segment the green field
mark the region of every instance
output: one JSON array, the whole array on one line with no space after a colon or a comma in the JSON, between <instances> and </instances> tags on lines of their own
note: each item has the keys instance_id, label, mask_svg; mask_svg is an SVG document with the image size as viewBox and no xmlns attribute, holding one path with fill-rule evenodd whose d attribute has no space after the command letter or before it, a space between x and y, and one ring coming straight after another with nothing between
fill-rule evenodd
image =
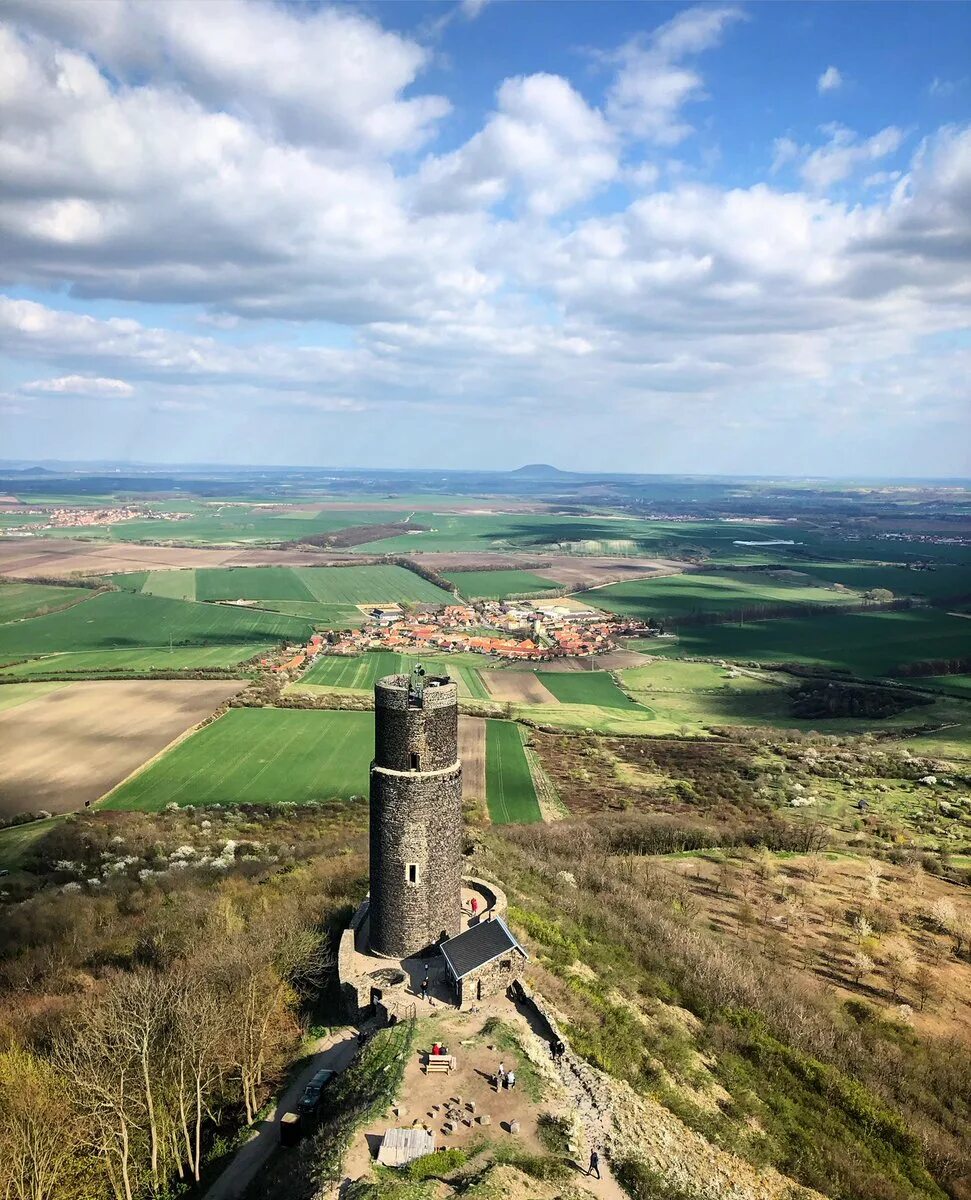
<instances>
[{"instance_id":1,"label":"green field","mask_svg":"<svg viewBox=\"0 0 971 1200\"><path fill-rule=\"evenodd\" d=\"M201 668L230 668L269 649L268 644L235 644L183 647L182 646L72 652L51 655L0 668L0 676L26 679L51 676L84 678L135 675L155 671L184 671Z\"/></svg>"},{"instance_id":2,"label":"green field","mask_svg":"<svg viewBox=\"0 0 971 1200\"><path fill-rule=\"evenodd\" d=\"M187 804L298 803L366 794L374 745L373 714L366 712L236 708L182 742L111 794L103 807L115 809L159 810L169 803Z\"/></svg>"},{"instance_id":3,"label":"green field","mask_svg":"<svg viewBox=\"0 0 971 1200\"><path fill-rule=\"evenodd\" d=\"M640 618L674 619L694 614L733 612L760 605L848 604L860 602L860 595L835 591L824 585L813 586L813 581L800 574L797 581L790 581L783 573L757 571L680 574L625 582L600 588L582 597L593 606L625 616Z\"/></svg>"},{"instance_id":4,"label":"green field","mask_svg":"<svg viewBox=\"0 0 971 1200\"><path fill-rule=\"evenodd\" d=\"M327 630L332 629L337 630L360 627L365 621L365 616L357 606L326 604L310 601L261 600L256 603L256 607L304 619L312 623L315 628Z\"/></svg>"},{"instance_id":5,"label":"green field","mask_svg":"<svg viewBox=\"0 0 971 1200\"><path fill-rule=\"evenodd\" d=\"M491 820L496 824L537 822L542 818L523 744L521 728L513 722L488 719L486 731L486 775L487 803Z\"/></svg>"},{"instance_id":6,"label":"green field","mask_svg":"<svg viewBox=\"0 0 971 1200\"><path fill-rule=\"evenodd\" d=\"M142 593L169 598L192 601L197 599L196 590L196 571L191 569L178 569L180 570L155 571L149 572L141 589Z\"/></svg>"},{"instance_id":7,"label":"green field","mask_svg":"<svg viewBox=\"0 0 971 1200\"><path fill-rule=\"evenodd\" d=\"M18 867L24 856L36 841L54 827L60 817L51 817L10 827L0 830L0 868L12 870Z\"/></svg>"},{"instance_id":8,"label":"green field","mask_svg":"<svg viewBox=\"0 0 971 1200\"><path fill-rule=\"evenodd\" d=\"M370 691L376 680L388 674L409 673L417 663L422 662L427 669L447 672L457 682L460 695L489 701L490 695L478 674L479 656L402 654L388 651L373 651L366 654L354 657L321 655L292 687L293 691L342 689Z\"/></svg>"},{"instance_id":9,"label":"green field","mask_svg":"<svg viewBox=\"0 0 971 1200\"><path fill-rule=\"evenodd\" d=\"M153 646L208 644L247 644L287 640L305 641L311 632L310 624L281 614L194 603L123 592L97 594L70 609L25 621L0 626L0 660L67 651L128 648Z\"/></svg>"},{"instance_id":10,"label":"green field","mask_svg":"<svg viewBox=\"0 0 971 1200\"><path fill-rule=\"evenodd\" d=\"M551 592L562 589L563 585L527 571L515 570L485 570L481 571L455 571L448 576L450 582L456 586L464 597L471 599L503 599L509 596Z\"/></svg>"},{"instance_id":11,"label":"green field","mask_svg":"<svg viewBox=\"0 0 971 1200\"><path fill-rule=\"evenodd\" d=\"M199 600L248 600L297 601L349 606L365 603L448 603L451 598L447 592L407 569L394 565L365 565L345 567L248 567L200 569L196 571L196 595Z\"/></svg>"},{"instance_id":12,"label":"green field","mask_svg":"<svg viewBox=\"0 0 971 1200\"><path fill-rule=\"evenodd\" d=\"M801 569L828 584L840 583L847 587L861 591L877 588L888 588L896 596L920 596L933 599L971 595L971 566L938 565L931 569L916 570L898 566L852 562L837 564L807 563ZM887 549L886 554L892 554L892 549Z\"/></svg>"},{"instance_id":13,"label":"green field","mask_svg":"<svg viewBox=\"0 0 971 1200\"><path fill-rule=\"evenodd\" d=\"M19 621L39 615L64 609L90 598L92 593L89 589L3 581L0 585L0 623Z\"/></svg>"},{"instance_id":14,"label":"green field","mask_svg":"<svg viewBox=\"0 0 971 1200\"><path fill-rule=\"evenodd\" d=\"M50 691L55 691L65 686L65 683L57 682L49 682L45 683L18 683L10 684L0 687L0 711L13 708L38 698Z\"/></svg>"},{"instance_id":15,"label":"green field","mask_svg":"<svg viewBox=\"0 0 971 1200\"><path fill-rule=\"evenodd\" d=\"M565 704L594 705L607 708L637 708L636 704L617 685L607 671L551 672L536 671L537 677L556 699Z\"/></svg>"},{"instance_id":16,"label":"green field","mask_svg":"<svg viewBox=\"0 0 971 1200\"><path fill-rule=\"evenodd\" d=\"M858 675L873 677L889 674L898 664L929 659L966 657L971 646L971 621L935 610L916 609L909 611L879 611L761 621L744 624L721 624L682 629L677 638L652 641L651 653L668 656L691 656L771 663L793 662L853 672Z\"/></svg>"},{"instance_id":17,"label":"green field","mask_svg":"<svg viewBox=\"0 0 971 1200\"><path fill-rule=\"evenodd\" d=\"M322 501L318 510L303 513L279 512L275 504L269 507L247 503L208 502L188 500L162 502L150 502L146 507L169 512L180 511L190 514L185 520L138 519L107 526L89 526L71 530L71 536L116 541L166 541L201 545L252 544L295 541L309 535L331 533L352 526L402 521L408 512L393 508L366 510L327 509ZM63 536L64 530L43 531L48 536ZM91 504L91 497L78 500L84 504ZM59 498L56 503L69 503Z\"/></svg>"},{"instance_id":18,"label":"green field","mask_svg":"<svg viewBox=\"0 0 971 1200\"><path fill-rule=\"evenodd\" d=\"M194 570L196 598L202 601L268 600L312 602L318 599L302 581L300 571L291 567L268 567L207 568Z\"/></svg>"}]
</instances>

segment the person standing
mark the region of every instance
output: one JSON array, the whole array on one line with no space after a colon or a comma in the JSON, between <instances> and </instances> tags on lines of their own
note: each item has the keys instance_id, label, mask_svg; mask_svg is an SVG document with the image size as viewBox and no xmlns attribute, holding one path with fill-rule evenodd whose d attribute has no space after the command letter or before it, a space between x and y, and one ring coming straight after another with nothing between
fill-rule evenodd
<instances>
[{"instance_id":1,"label":"person standing","mask_svg":"<svg viewBox=\"0 0 971 1200\"><path fill-rule=\"evenodd\" d=\"M427 1000L428 996L429 980L427 974L426 974L421 985L421 996L422 1000Z\"/></svg>"},{"instance_id":2,"label":"person standing","mask_svg":"<svg viewBox=\"0 0 971 1200\"><path fill-rule=\"evenodd\" d=\"M512 1070L508 1072L506 1079L506 1086L508 1090L512 1090L515 1088L516 1080L516 1072Z\"/></svg>"},{"instance_id":3,"label":"person standing","mask_svg":"<svg viewBox=\"0 0 971 1200\"><path fill-rule=\"evenodd\" d=\"M599 1155L597 1150L592 1150L590 1157L588 1172L587 1171L588 1176L595 1174L596 1178L600 1181L601 1177L599 1163Z\"/></svg>"},{"instance_id":4,"label":"person standing","mask_svg":"<svg viewBox=\"0 0 971 1200\"><path fill-rule=\"evenodd\" d=\"M505 1072L504 1063L500 1060L496 1075L496 1090L500 1091L503 1089L505 1081Z\"/></svg>"}]
</instances>

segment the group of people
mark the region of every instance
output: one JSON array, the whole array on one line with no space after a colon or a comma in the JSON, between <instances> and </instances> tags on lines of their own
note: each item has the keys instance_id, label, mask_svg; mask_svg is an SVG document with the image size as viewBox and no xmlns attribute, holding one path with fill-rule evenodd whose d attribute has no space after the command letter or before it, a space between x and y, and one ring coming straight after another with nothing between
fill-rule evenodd
<instances>
[{"instance_id":1,"label":"group of people","mask_svg":"<svg viewBox=\"0 0 971 1200\"><path fill-rule=\"evenodd\" d=\"M495 1084L497 1092L504 1089L513 1090L516 1085L516 1074L514 1070L506 1071L504 1063L500 1061L495 1077Z\"/></svg>"}]
</instances>

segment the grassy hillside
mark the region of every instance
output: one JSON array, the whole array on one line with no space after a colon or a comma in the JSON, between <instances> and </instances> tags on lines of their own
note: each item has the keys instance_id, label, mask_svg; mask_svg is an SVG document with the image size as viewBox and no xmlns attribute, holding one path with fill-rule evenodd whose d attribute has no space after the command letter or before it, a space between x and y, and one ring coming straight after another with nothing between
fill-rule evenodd
<instances>
[{"instance_id":1,"label":"grassy hillside","mask_svg":"<svg viewBox=\"0 0 971 1200\"><path fill-rule=\"evenodd\" d=\"M372 713L275 709L235 709L187 739L117 790L105 802L106 808L156 810L170 803L184 804L301 803L366 793L374 741Z\"/></svg>"},{"instance_id":2,"label":"grassy hillside","mask_svg":"<svg viewBox=\"0 0 971 1200\"><path fill-rule=\"evenodd\" d=\"M0 585L0 623L18 621L67 608L89 598L91 594L87 589L2 581Z\"/></svg>"},{"instance_id":3,"label":"grassy hillside","mask_svg":"<svg viewBox=\"0 0 971 1200\"><path fill-rule=\"evenodd\" d=\"M606 708L629 709L637 708L635 702L618 688L610 674L604 671L557 672L549 671L537 671L537 676L546 688L563 704L595 705Z\"/></svg>"},{"instance_id":4,"label":"grassy hillside","mask_svg":"<svg viewBox=\"0 0 971 1200\"><path fill-rule=\"evenodd\" d=\"M519 570L485 570L481 571L452 571L448 578L459 590L463 596L469 599L502 599L508 596L533 594L560 589L562 585L531 572Z\"/></svg>"},{"instance_id":5,"label":"grassy hillside","mask_svg":"<svg viewBox=\"0 0 971 1200\"><path fill-rule=\"evenodd\" d=\"M139 594L116 592L95 595L64 611L0 626L0 658L100 649L104 650L149 646L205 644L252 644L259 641L305 640L312 631L309 623L279 614L186 602Z\"/></svg>"},{"instance_id":6,"label":"grassy hillside","mask_svg":"<svg viewBox=\"0 0 971 1200\"><path fill-rule=\"evenodd\" d=\"M657 641L651 645L652 653L757 661L771 663L793 662L852 672L861 676L889 675L899 664L928 659L953 658L969 654L971 621L934 610L917 609L908 611L881 611L754 622L741 625L723 624L681 629L675 641Z\"/></svg>"},{"instance_id":7,"label":"grassy hillside","mask_svg":"<svg viewBox=\"0 0 971 1200\"><path fill-rule=\"evenodd\" d=\"M609 585L584 595L584 599L596 607L623 615L641 618L684 618L695 614L736 612L761 606L820 604L842 605L860 602L860 595L838 592L800 572L749 572L733 573L724 571L716 573L696 573L658 577Z\"/></svg>"},{"instance_id":8,"label":"grassy hillside","mask_svg":"<svg viewBox=\"0 0 971 1200\"><path fill-rule=\"evenodd\" d=\"M488 720L486 732L486 773L488 810L493 824L528 823L542 820L541 814L523 744L521 728L509 721Z\"/></svg>"},{"instance_id":9,"label":"grassy hillside","mask_svg":"<svg viewBox=\"0 0 971 1200\"><path fill-rule=\"evenodd\" d=\"M202 668L231 668L270 649L270 644L232 644L80 651L53 654L0 668L0 676L26 679L44 676L88 678L103 676L123 676L155 671L181 671Z\"/></svg>"}]
</instances>

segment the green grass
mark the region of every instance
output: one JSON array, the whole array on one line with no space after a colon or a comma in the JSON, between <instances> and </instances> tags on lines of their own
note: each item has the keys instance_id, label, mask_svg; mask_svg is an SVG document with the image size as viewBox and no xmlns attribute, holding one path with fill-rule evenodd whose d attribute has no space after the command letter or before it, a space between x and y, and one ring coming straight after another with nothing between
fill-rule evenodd
<instances>
[{"instance_id":1,"label":"green grass","mask_svg":"<svg viewBox=\"0 0 971 1200\"><path fill-rule=\"evenodd\" d=\"M771 663L792 662L848 671L867 678L889 674L897 665L922 660L966 656L971 642L971 621L935 610L918 609L907 611L879 611L769 620L744 624L718 624L679 630L678 639L651 642L651 653L668 656L696 656Z\"/></svg>"},{"instance_id":2,"label":"green grass","mask_svg":"<svg viewBox=\"0 0 971 1200\"><path fill-rule=\"evenodd\" d=\"M200 601L270 600L311 602L317 599L302 581L298 572L291 567L268 567L208 568L197 569L194 573L196 596Z\"/></svg>"},{"instance_id":3,"label":"green grass","mask_svg":"<svg viewBox=\"0 0 971 1200\"><path fill-rule=\"evenodd\" d=\"M143 593L174 599L189 600L196 600L196 571L192 569L179 569L181 570L153 571L149 573L141 589Z\"/></svg>"},{"instance_id":4,"label":"green grass","mask_svg":"<svg viewBox=\"0 0 971 1200\"><path fill-rule=\"evenodd\" d=\"M357 606L318 603L314 601L261 600L256 604L259 608L282 613L310 621L316 628L326 630L356 628L364 624L365 617Z\"/></svg>"},{"instance_id":5,"label":"green grass","mask_svg":"<svg viewBox=\"0 0 971 1200\"><path fill-rule=\"evenodd\" d=\"M247 644L284 640L306 640L311 630L309 623L280 614L187 602L124 592L98 594L65 611L0 627L0 658L28 657L65 651L163 646L202 644Z\"/></svg>"},{"instance_id":6,"label":"green grass","mask_svg":"<svg viewBox=\"0 0 971 1200\"><path fill-rule=\"evenodd\" d=\"M121 590L134 593L141 592L151 572L145 570L108 575L106 578Z\"/></svg>"},{"instance_id":7,"label":"green grass","mask_svg":"<svg viewBox=\"0 0 971 1200\"><path fill-rule=\"evenodd\" d=\"M486 786L488 811L494 824L537 822L542 818L523 744L520 727L516 723L488 719L486 731Z\"/></svg>"},{"instance_id":8,"label":"green grass","mask_svg":"<svg viewBox=\"0 0 971 1200\"><path fill-rule=\"evenodd\" d=\"M24 856L34 843L51 829L61 817L51 817L10 827L0 830L0 868L12 870L19 866Z\"/></svg>"},{"instance_id":9,"label":"green grass","mask_svg":"<svg viewBox=\"0 0 971 1200\"><path fill-rule=\"evenodd\" d=\"M366 566L299 568L295 569L315 600L327 604L350 605L365 603L449 603L452 598L449 593L411 571L397 565L364 565Z\"/></svg>"},{"instance_id":10,"label":"green grass","mask_svg":"<svg viewBox=\"0 0 971 1200\"><path fill-rule=\"evenodd\" d=\"M267 650L269 645L265 644L235 644L185 647L181 646L87 651L61 653L38 658L0 668L0 677L31 678L45 676L88 678L109 675L134 675L154 671L186 671L198 668L231 668ZM5 688L0 691L0 698L9 689Z\"/></svg>"},{"instance_id":11,"label":"green grass","mask_svg":"<svg viewBox=\"0 0 971 1200\"><path fill-rule=\"evenodd\" d=\"M371 603L447 603L451 598L448 593L414 573L396 565L365 565L345 567L250 567L197 569L196 574L196 597L204 601L241 600L313 603L346 607Z\"/></svg>"},{"instance_id":12,"label":"green grass","mask_svg":"<svg viewBox=\"0 0 971 1200\"><path fill-rule=\"evenodd\" d=\"M352 526L392 522L403 519L408 513L388 508L358 511L326 509L323 503L316 513L280 513L247 503L239 504L185 500L150 505L159 510L189 512L189 517L183 520L145 519L123 522L116 525L71 530L72 536L123 542L136 541L168 541L190 544L255 544L296 540L313 534L330 533ZM63 536L64 530L45 531L50 536Z\"/></svg>"},{"instance_id":13,"label":"green grass","mask_svg":"<svg viewBox=\"0 0 971 1200\"><path fill-rule=\"evenodd\" d=\"M235 708L181 743L112 793L103 806L112 809L160 810L169 803L201 805L251 803L297 803L366 794L374 743L373 714L368 712Z\"/></svg>"},{"instance_id":14,"label":"green grass","mask_svg":"<svg viewBox=\"0 0 971 1200\"><path fill-rule=\"evenodd\" d=\"M12 583L2 582L0 586L0 623L13 622L64 609L91 597L89 589L25 583Z\"/></svg>"},{"instance_id":15,"label":"green grass","mask_svg":"<svg viewBox=\"0 0 971 1200\"><path fill-rule=\"evenodd\" d=\"M478 656L466 655L439 655L403 654L387 651L373 651L363 655L351 657L321 655L293 687L293 691L308 690L341 690L370 691L376 680L388 674L409 673L418 662L422 663L429 669L447 672L458 684L460 695L489 701L490 695L478 673Z\"/></svg>"},{"instance_id":16,"label":"green grass","mask_svg":"<svg viewBox=\"0 0 971 1200\"><path fill-rule=\"evenodd\" d=\"M452 571L448 578L467 599L502 599L509 596L539 593L559 590L563 585L527 571L515 570Z\"/></svg>"},{"instance_id":17,"label":"green grass","mask_svg":"<svg viewBox=\"0 0 971 1200\"><path fill-rule=\"evenodd\" d=\"M586 704L609 708L636 708L636 704L618 687L609 673L604 671L562 672L548 672L536 671L537 677L556 699L565 704Z\"/></svg>"},{"instance_id":18,"label":"green grass","mask_svg":"<svg viewBox=\"0 0 971 1200\"><path fill-rule=\"evenodd\" d=\"M860 596L834 591L822 584L815 586L805 576L798 582L788 581L775 572L720 572L685 574L635 580L603 587L584 595L584 599L595 607L623 615L641 618L678 618L694 614L732 612L759 605L835 604L859 603Z\"/></svg>"},{"instance_id":19,"label":"green grass","mask_svg":"<svg viewBox=\"0 0 971 1200\"><path fill-rule=\"evenodd\" d=\"M826 583L841 583L847 587L862 591L878 588L890 589L896 596L921 596L931 599L971 595L971 566L940 565L931 570L918 570L875 563L852 563L808 563L801 569ZM892 543L884 553L893 557Z\"/></svg>"},{"instance_id":20,"label":"green grass","mask_svg":"<svg viewBox=\"0 0 971 1200\"><path fill-rule=\"evenodd\" d=\"M15 683L0 687L0 712L13 708L38 698L48 692L58 690L67 684L60 682L44 682L40 683Z\"/></svg>"},{"instance_id":21,"label":"green grass","mask_svg":"<svg viewBox=\"0 0 971 1200\"><path fill-rule=\"evenodd\" d=\"M971 699L971 674L959 675L933 676L915 678L912 682L917 686L929 688L948 694L964 698Z\"/></svg>"}]
</instances>

